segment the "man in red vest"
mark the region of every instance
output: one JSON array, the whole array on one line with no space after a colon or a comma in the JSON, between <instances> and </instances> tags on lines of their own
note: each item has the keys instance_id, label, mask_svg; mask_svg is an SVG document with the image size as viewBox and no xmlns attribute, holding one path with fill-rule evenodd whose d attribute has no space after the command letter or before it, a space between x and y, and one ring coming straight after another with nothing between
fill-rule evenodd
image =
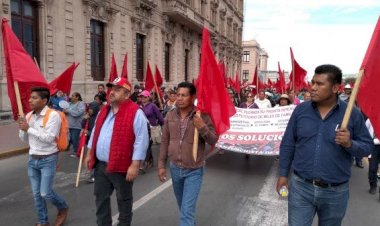
<instances>
[{"instance_id":1,"label":"man in red vest","mask_svg":"<svg viewBox=\"0 0 380 226\"><path fill-rule=\"evenodd\" d=\"M145 159L146 151L148 147L149 138L146 118L139 106L130 100L131 90L131 86L125 78L116 78L112 83L108 83L107 86L112 88L109 97L109 103L101 109L98 115L88 143L89 150L86 156L85 163L89 170L95 168L94 174L95 180L94 192L96 199L96 213L98 226L111 226L112 222L110 201L110 197L114 189L116 190L116 196L118 205L119 217L119 226L124 226L131 225L132 217L132 207L133 203L132 188L134 179L138 176L140 162Z\"/></svg>"}]
</instances>

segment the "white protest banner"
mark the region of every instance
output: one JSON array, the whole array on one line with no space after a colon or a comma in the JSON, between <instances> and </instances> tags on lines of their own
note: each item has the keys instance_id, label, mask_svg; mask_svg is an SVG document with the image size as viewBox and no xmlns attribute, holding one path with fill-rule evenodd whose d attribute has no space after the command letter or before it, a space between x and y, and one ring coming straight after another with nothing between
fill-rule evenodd
<instances>
[{"instance_id":1,"label":"white protest banner","mask_svg":"<svg viewBox=\"0 0 380 226\"><path fill-rule=\"evenodd\" d=\"M231 151L255 155L269 155L267 156L279 155L279 147L284 133L291 115L295 107L293 104L289 106L279 107L264 109L247 109L237 108L236 114L230 118L230 129L221 135L216 146L218 148Z\"/></svg>"}]
</instances>

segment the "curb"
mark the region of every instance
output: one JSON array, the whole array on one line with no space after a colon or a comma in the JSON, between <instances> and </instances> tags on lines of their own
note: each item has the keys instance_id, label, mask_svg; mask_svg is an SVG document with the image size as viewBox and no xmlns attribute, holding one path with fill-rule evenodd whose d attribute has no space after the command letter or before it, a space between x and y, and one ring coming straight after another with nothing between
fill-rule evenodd
<instances>
[{"instance_id":1,"label":"curb","mask_svg":"<svg viewBox=\"0 0 380 226\"><path fill-rule=\"evenodd\" d=\"M0 159L3 159L18 155L24 154L28 152L29 148L29 146L25 146L23 147L10 150L0 153Z\"/></svg>"}]
</instances>

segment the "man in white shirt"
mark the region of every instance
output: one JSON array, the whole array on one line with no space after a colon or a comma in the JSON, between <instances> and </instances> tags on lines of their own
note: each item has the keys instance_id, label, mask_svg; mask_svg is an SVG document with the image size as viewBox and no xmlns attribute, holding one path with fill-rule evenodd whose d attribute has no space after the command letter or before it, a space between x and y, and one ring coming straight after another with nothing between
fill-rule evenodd
<instances>
[{"instance_id":1,"label":"man in white shirt","mask_svg":"<svg viewBox=\"0 0 380 226\"><path fill-rule=\"evenodd\" d=\"M58 149L55 140L59 133L61 124L61 120L59 114L53 110L49 115L45 126L43 124L43 120L48 109L48 106L50 94L49 89L42 87L36 87L32 89L29 101L32 112L27 113L26 117L19 117L19 136L22 141L27 141L30 147L29 154L30 155L28 163L28 173L34 198L36 210L39 220L36 226L49 226L46 200L51 201L53 205L55 205L58 210L58 214L55 223L56 226L61 226L64 222L67 216L68 211L68 207L64 199L54 192L53 187L53 181L55 176L58 157Z\"/></svg>"},{"instance_id":2,"label":"man in white shirt","mask_svg":"<svg viewBox=\"0 0 380 226\"><path fill-rule=\"evenodd\" d=\"M271 108L272 106L270 101L265 97L265 93L264 91L260 91L258 97L259 98L255 100L256 105L258 105L259 109L266 108Z\"/></svg>"}]
</instances>

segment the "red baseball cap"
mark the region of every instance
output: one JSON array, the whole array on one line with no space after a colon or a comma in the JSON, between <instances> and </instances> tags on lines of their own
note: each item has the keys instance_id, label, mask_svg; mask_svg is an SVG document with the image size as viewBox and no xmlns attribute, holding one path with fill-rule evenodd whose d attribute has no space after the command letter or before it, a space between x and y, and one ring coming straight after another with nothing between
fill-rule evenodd
<instances>
[{"instance_id":1,"label":"red baseball cap","mask_svg":"<svg viewBox=\"0 0 380 226\"><path fill-rule=\"evenodd\" d=\"M131 86L127 79L125 78L118 77L111 83L107 83L106 86L108 87L119 86L124 88L128 90L129 91L131 91Z\"/></svg>"}]
</instances>

